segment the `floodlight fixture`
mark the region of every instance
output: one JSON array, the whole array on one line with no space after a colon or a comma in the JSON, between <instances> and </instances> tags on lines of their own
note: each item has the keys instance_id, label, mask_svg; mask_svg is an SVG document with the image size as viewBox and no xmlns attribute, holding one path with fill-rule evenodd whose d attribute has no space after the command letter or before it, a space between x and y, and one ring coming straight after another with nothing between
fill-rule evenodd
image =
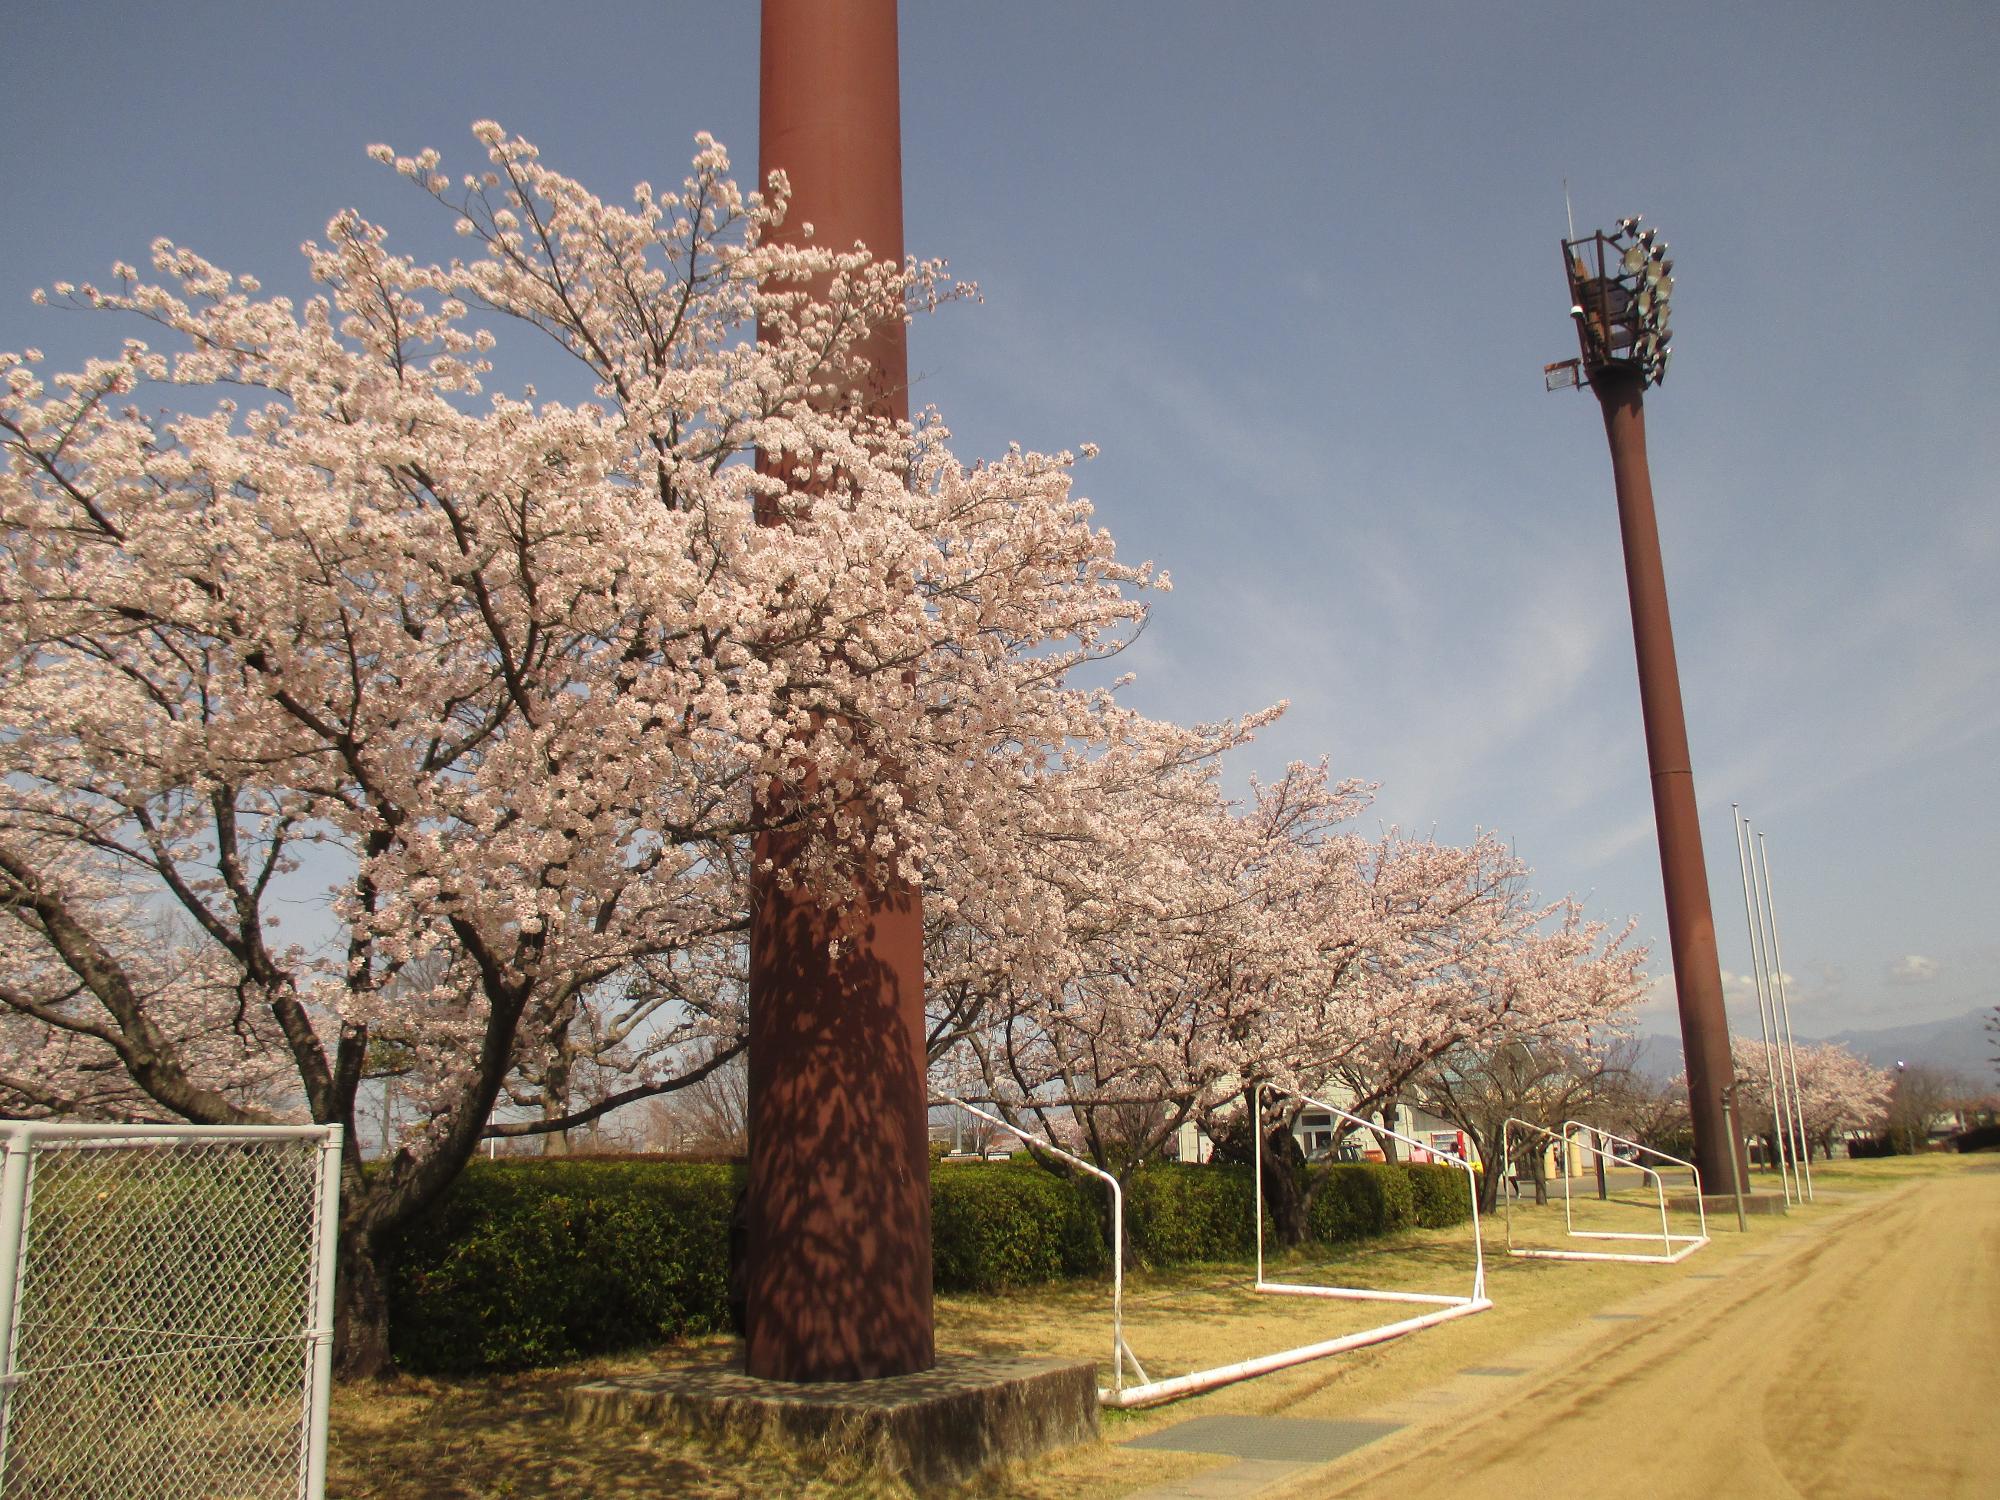
<instances>
[{"instance_id":1,"label":"floodlight fixture","mask_svg":"<svg viewBox=\"0 0 2000 1500\"><path fill-rule=\"evenodd\" d=\"M1587 386L1601 372L1616 371L1637 376L1641 389L1662 383L1668 366L1669 306L1674 283L1666 244L1653 226L1641 226L1641 215L1618 219L1614 230L1564 240L1561 246L1581 352L1574 379L1560 380L1561 385Z\"/></svg>"}]
</instances>

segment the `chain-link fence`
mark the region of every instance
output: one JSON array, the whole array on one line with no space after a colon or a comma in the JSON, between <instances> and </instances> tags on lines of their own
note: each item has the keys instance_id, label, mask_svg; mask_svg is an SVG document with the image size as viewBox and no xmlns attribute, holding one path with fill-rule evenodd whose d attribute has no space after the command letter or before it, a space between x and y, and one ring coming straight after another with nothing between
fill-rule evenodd
<instances>
[{"instance_id":1,"label":"chain-link fence","mask_svg":"<svg viewBox=\"0 0 2000 1500\"><path fill-rule=\"evenodd\" d=\"M320 1500L324 1478L340 1141L340 1127L125 1127L7 1123L0 1191L0 1500Z\"/></svg>"}]
</instances>

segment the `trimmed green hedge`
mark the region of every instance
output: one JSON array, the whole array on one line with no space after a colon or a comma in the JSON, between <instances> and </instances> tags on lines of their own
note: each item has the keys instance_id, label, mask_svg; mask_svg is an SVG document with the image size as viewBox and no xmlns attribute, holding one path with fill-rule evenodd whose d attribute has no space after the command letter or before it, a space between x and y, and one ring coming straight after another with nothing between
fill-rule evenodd
<instances>
[{"instance_id":1,"label":"trimmed green hedge","mask_svg":"<svg viewBox=\"0 0 2000 1500\"><path fill-rule=\"evenodd\" d=\"M1307 1215L1308 1235L1321 1244L1350 1242L1410 1227L1416 1222L1414 1195L1407 1165L1398 1163L1334 1163L1313 1170L1309 1179L1314 1196Z\"/></svg>"},{"instance_id":2,"label":"trimmed green hedge","mask_svg":"<svg viewBox=\"0 0 2000 1500\"><path fill-rule=\"evenodd\" d=\"M1985 1125L1966 1130L1950 1138L1949 1144L1960 1153L2000 1150L2000 1125Z\"/></svg>"},{"instance_id":3,"label":"trimmed green hedge","mask_svg":"<svg viewBox=\"0 0 2000 1500\"><path fill-rule=\"evenodd\" d=\"M1254 1229L1250 1214L1255 1188L1250 1167L1163 1163L1143 1168L1127 1188L1126 1211L1133 1250L1147 1264L1162 1265L1241 1258L1254 1250Z\"/></svg>"},{"instance_id":4,"label":"trimmed green hedge","mask_svg":"<svg viewBox=\"0 0 2000 1500\"><path fill-rule=\"evenodd\" d=\"M1424 1228L1442 1228L1468 1221L1472 1214L1472 1202L1465 1173L1460 1168L1438 1164L1406 1164L1405 1169L1412 1192L1415 1225Z\"/></svg>"},{"instance_id":5,"label":"trimmed green hedge","mask_svg":"<svg viewBox=\"0 0 2000 1500\"><path fill-rule=\"evenodd\" d=\"M1093 1179L1086 1183L1065 1182L1032 1163L983 1165L953 1164L932 1170L933 1279L936 1290L992 1292L1101 1272L1111 1263L1101 1222L1099 1205L1105 1191Z\"/></svg>"},{"instance_id":6,"label":"trimmed green hedge","mask_svg":"<svg viewBox=\"0 0 2000 1500\"><path fill-rule=\"evenodd\" d=\"M407 1229L393 1249L390 1283L392 1346L397 1362L412 1370L447 1373L528 1368L727 1327L728 1223L746 1175L741 1166L658 1161L573 1158L472 1163L439 1205ZM938 1290L990 1292L1101 1272L1111 1260L1100 1224L1101 1188L1062 1181L1032 1164L941 1167L932 1174L934 1282Z\"/></svg>"},{"instance_id":7,"label":"trimmed green hedge","mask_svg":"<svg viewBox=\"0 0 2000 1500\"><path fill-rule=\"evenodd\" d=\"M392 1350L400 1364L415 1370L452 1373L535 1367L640 1344L711 1332L727 1326L727 1228L745 1170L727 1165L544 1159L470 1164L440 1204L401 1235L390 1280Z\"/></svg>"},{"instance_id":8,"label":"trimmed green hedge","mask_svg":"<svg viewBox=\"0 0 2000 1500\"><path fill-rule=\"evenodd\" d=\"M472 1163L440 1203L403 1232L390 1254L392 1350L407 1370L444 1373L530 1368L727 1327L728 1224L746 1175L741 1166L638 1159L555 1158ZM1094 1179L1063 1180L1029 1163L940 1165L931 1172L934 1282L937 1291L995 1292L1107 1271L1105 1189ZM1138 1259L1156 1265L1243 1258L1255 1244L1249 1213L1255 1186L1248 1167L1157 1164L1138 1172L1126 1195L1129 1235ZM1311 1237L1323 1243L1348 1242L1416 1225L1441 1228L1469 1217L1462 1173L1441 1167L1359 1162L1312 1169L1319 1186L1308 1218Z\"/></svg>"}]
</instances>

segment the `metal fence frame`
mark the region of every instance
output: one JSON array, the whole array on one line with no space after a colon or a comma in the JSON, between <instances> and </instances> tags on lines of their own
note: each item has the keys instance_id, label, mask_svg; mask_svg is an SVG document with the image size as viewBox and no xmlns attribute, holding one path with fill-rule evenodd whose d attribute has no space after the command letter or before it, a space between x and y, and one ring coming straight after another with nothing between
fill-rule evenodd
<instances>
[{"instance_id":1,"label":"metal fence frame","mask_svg":"<svg viewBox=\"0 0 2000 1500\"><path fill-rule=\"evenodd\" d=\"M1467 1296L1272 1282L1264 1278L1261 1150L1257 1153L1252 1206L1257 1248L1256 1277L1251 1289L1258 1293L1435 1305L1436 1310L1331 1339L1222 1366L1162 1379L1151 1379L1125 1339L1123 1322L1122 1193L1116 1177L1034 1132L952 1096L943 1101L1000 1126L1106 1183L1110 1190L1113 1222L1112 1383L1098 1391L1101 1406L1127 1410L1169 1401L1306 1362L1385 1341L1493 1307L1485 1292L1485 1273L1476 1188L1469 1161L1450 1152L1434 1152L1440 1160L1466 1171L1471 1205L1474 1264L1472 1292ZM1261 1140L1262 1098L1267 1089L1333 1112L1354 1125L1368 1125L1359 1116L1304 1094L1260 1084L1253 1095L1253 1127ZM1384 1131L1414 1147L1424 1144L1394 1131ZM1137 1384L1126 1384L1127 1365L1137 1377Z\"/></svg>"},{"instance_id":2,"label":"metal fence frame","mask_svg":"<svg viewBox=\"0 0 2000 1500\"><path fill-rule=\"evenodd\" d=\"M1508 1254L1516 1257L1567 1260L1675 1264L1709 1244L1698 1169L1691 1162L1582 1122L1565 1121L1560 1131L1511 1115L1503 1123L1501 1147L1502 1201ZM1512 1171L1512 1132L1516 1125L1539 1140L1546 1138L1609 1166L1618 1160L1606 1147L1613 1143L1645 1152L1662 1161L1687 1168L1692 1175L1699 1232L1693 1236L1672 1234L1668 1217L1668 1199L1660 1171L1634 1159L1631 1164L1644 1175L1653 1189L1661 1225L1658 1234L1577 1229L1574 1222L1571 1179L1566 1169L1562 1178L1566 1236L1571 1238L1622 1241L1659 1242L1662 1248L1658 1254L1518 1247L1512 1241L1512 1197L1505 1192L1505 1184ZM1583 1141L1575 1138L1578 1131L1589 1133Z\"/></svg>"},{"instance_id":3,"label":"metal fence frame","mask_svg":"<svg viewBox=\"0 0 2000 1500\"><path fill-rule=\"evenodd\" d=\"M302 1410L297 1500L322 1500L326 1475L328 1408L331 1389L338 1204L343 1128L337 1125L286 1126L117 1125L0 1121L0 1142L4 1142L4 1168L0 1168L0 1500L9 1500L8 1415L16 1392L39 1372L17 1368L24 1298L34 1261L34 1196L37 1159L51 1151L294 1142L316 1151L310 1216L309 1325L299 1330ZM203 1336L195 1335L188 1348L201 1348Z\"/></svg>"},{"instance_id":4,"label":"metal fence frame","mask_svg":"<svg viewBox=\"0 0 2000 1500\"><path fill-rule=\"evenodd\" d=\"M1128 1361L1142 1385L1148 1387L1149 1377L1123 1336L1123 1193L1116 1176L1058 1146L1043 1136L952 1096L946 1102L1006 1130L1105 1183L1110 1190L1112 1213L1113 1298L1112 1303L1112 1342L1113 1386L1099 1390L1101 1404L1121 1405L1125 1386L1125 1372Z\"/></svg>"}]
</instances>

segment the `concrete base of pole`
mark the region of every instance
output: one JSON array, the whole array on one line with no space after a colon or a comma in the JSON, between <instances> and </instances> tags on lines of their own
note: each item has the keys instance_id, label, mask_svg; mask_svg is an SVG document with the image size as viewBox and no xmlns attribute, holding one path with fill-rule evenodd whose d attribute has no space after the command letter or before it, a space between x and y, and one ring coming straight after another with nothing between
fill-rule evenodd
<instances>
[{"instance_id":1,"label":"concrete base of pole","mask_svg":"<svg viewBox=\"0 0 2000 1500\"><path fill-rule=\"evenodd\" d=\"M572 1388L564 1395L564 1416L571 1427L597 1430L641 1426L738 1445L769 1442L799 1450L807 1459L858 1456L874 1471L904 1476L919 1491L967 1480L1002 1462L1027 1460L1052 1449L1096 1440L1099 1412L1096 1364L1033 1359L947 1355L927 1371L872 1380L805 1384L747 1376L739 1358L648 1376L614 1378Z\"/></svg>"},{"instance_id":2,"label":"concrete base of pole","mask_svg":"<svg viewBox=\"0 0 2000 1500\"><path fill-rule=\"evenodd\" d=\"M1787 1202L1782 1192L1746 1191L1742 1196L1742 1207L1746 1215L1784 1216L1787 1212ZM1711 1221L1724 1217L1733 1218L1737 1201L1734 1194L1702 1194L1701 1206ZM1672 1212L1695 1213L1697 1206L1694 1194L1668 1195L1666 1207ZM1718 1226L1711 1222L1711 1233Z\"/></svg>"}]
</instances>

